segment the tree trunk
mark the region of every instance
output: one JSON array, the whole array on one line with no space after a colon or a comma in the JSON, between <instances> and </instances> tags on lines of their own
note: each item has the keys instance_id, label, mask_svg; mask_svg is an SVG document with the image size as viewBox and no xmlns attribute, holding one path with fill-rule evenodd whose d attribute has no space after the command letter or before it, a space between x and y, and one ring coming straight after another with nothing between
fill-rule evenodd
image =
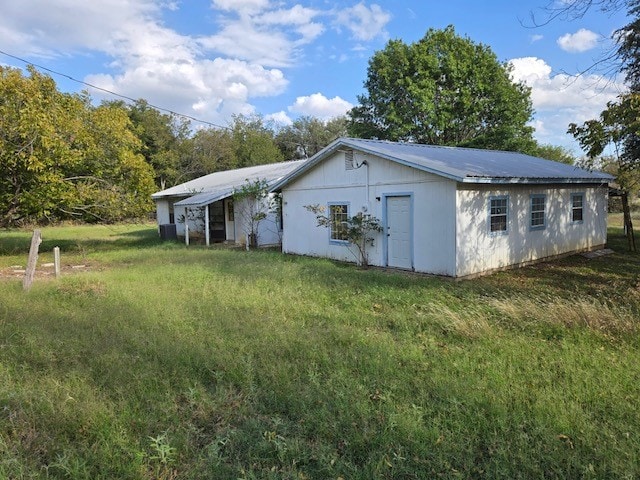
<instances>
[{"instance_id":1,"label":"tree trunk","mask_svg":"<svg viewBox=\"0 0 640 480\"><path fill-rule=\"evenodd\" d=\"M624 226L625 232L627 237L629 250L635 252L636 250L635 238L633 230L633 227L630 209L628 199L628 195L626 192L622 194L622 201L624 220Z\"/></svg>"}]
</instances>

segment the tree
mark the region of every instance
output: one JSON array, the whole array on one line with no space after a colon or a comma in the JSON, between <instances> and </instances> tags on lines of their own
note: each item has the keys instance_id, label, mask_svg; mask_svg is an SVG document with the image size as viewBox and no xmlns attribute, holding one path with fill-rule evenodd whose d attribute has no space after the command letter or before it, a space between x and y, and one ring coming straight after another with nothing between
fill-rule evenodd
<instances>
[{"instance_id":1,"label":"tree","mask_svg":"<svg viewBox=\"0 0 640 480\"><path fill-rule=\"evenodd\" d=\"M552 18L579 18L592 8L598 8L605 12L612 12L626 7L631 22L614 32L612 37L617 47L595 65L613 62L616 66L613 71L624 73L629 91L619 96L618 101L609 103L598 119L589 120L580 126L571 123L568 130L579 142L587 154L586 166L592 167L599 161L603 167L602 159L597 159L610 144L614 149L613 160L608 161L606 166L616 172L617 181L622 190L625 229L628 236L630 249L635 250L635 241L628 201L628 197L637 187L640 175L640 17L640 0L577 0L554 7Z\"/></svg>"},{"instance_id":2,"label":"tree","mask_svg":"<svg viewBox=\"0 0 640 480\"><path fill-rule=\"evenodd\" d=\"M234 115L231 127L235 155L237 163L234 167L238 168L280 162L284 160L282 153L276 145L273 130L266 125L260 116L254 116Z\"/></svg>"},{"instance_id":3,"label":"tree","mask_svg":"<svg viewBox=\"0 0 640 480\"><path fill-rule=\"evenodd\" d=\"M534 144L532 128L527 125L533 114L529 88L522 83L514 83L511 78L511 67L506 63L501 63L489 47L455 35L454 27L450 26L443 30L430 29L421 41L408 45L400 40L392 40L370 59L365 87L368 93L358 97L359 104L350 111L349 133L357 137L416 142L438 145L452 145L520 151L530 150Z\"/></svg>"},{"instance_id":4,"label":"tree","mask_svg":"<svg viewBox=\"0 0 640 480\"><path fill-rule=\"evenodd\" d=\"M548 144L536 144L530 151L524 152L531 155L550 160L571 165L576 164L576 159L572 152L566 148L566 147Z\"/></svg>"},{"instance_id":5,"label":"tree","mask_svg":"<svg viewBox=\"0 0 640 480\"><path fill-rule=\"evenodd\" d=\"M32 67L28 67L29 76L23 76L21 70L0 66L0 213L0 226L12 226L31 221L39 222L70 218L94 221L99 220L111 221L145 215L152 207L150 195L154 188L152 170L138 153L140 144L132 129L126 110L116 106L92 107L88 94L73 95L60 93L51 77L41 74Z\"/></svg>"},{"instance_id":6,"label":"tree","mask_svg":"<svg viewBox=\"0 0 640 480\"><path fill-rule=\"evenodd\" d=\"M235 168L238 163L236 155L234 139L230 130L212 128L199 130L190 138L184 142L184 147L185 153L182 157L180 168L180 175L176 178L179 183L183 182L218 171L228 170Z\"/></svg>"},{"instance_id":7,"label":"tree","mask_svg":"<svg viewBox=\"0 0 640 480\"><path fill-rule=\"evenodd\" d=\"M292 125L282 128L277 134L275 138L276 143L282 152L286 160L293 160L309 158L338 138L346 136L347 132L347 121L346 117L338 117L325 121L309 116L303 116L293 121Z\"/></svg>"},{"instance_id":8,"label":"tree","mask_svg":"<svg viewBox=\"0 0 640 480\"><path fill-rule=\"evenodd\" d=\"M149 213L153 205L149 198L155 189L153 178L153 169L139 152L141 147L140 141L134 132L126 110L120 107L108 104L95 107L91 105L88 95L83 100L83 108L77 113L82 119L82 124L72 147L78 150L80 161L64 171L65 176L62 180L73 185L72 196L62 200L57 209L71 218L92 222L101 221L111 222L129 218L141 217Z\"/></svg>"},{"instance_id":9,"label":"tree","mask_svg":"<svg viewBox=\"0 0 640 480\"><path fill-rule=\"evenodd\" d=\"M72 151L70 144L58 128L67 119L65 104L73 103L73 99L58 92L52 79L28 67L30 77L23 77L21 70L0 66L0 226L12 226L33 217L50 217L56 203L50 201L50 197L64 195L66 189L60 177L59 169L78 160L77 153Z\"/></svg>"},{"instance_id":10,"label":"tree","mask_svg":"<svg viewBox=\"0 0 640 480\"><path fill-rule=\"evenodd\" d=\"M125 105L121 102L108 102L122 105L128 109L129 117L135 128L135 132L142 143L141 152L149 165L153 166L156 185L161 189L174 185L183 181L182 160L185 154L183 146L190 134L190 125L188 121L180 119L174 115L164 114L152 107L145 100L141 99L131 105Z\"/></svg>"},{"instance_id":11,"label":"tree","mask_svg":"<svg viewBox=\"0 0 640 480\"><path fill-rule=\"evenodd\" d=\"M636 191L640 182L640 93L628 93L620 96L618 102L609 102L606 109L600 114L599 119L588 120L580 126L574 123L569 125L568 133L573 135L586 153L587 157L582 164L588 168L605 167L616 176L616 180L622 191L622 197L625 227L629 242L630 249L635 251L635 241L628 200L629 193ZM600 157L608 146L612 146L615 153L607 158L607 165L603 164Z\"/></svg>"},{"instance_id":12,"label":"tree","mask_svg":"<svg viewBox=\"0 0 640 480\"><path fill-rule=\"evenodd\" d=\"M347 246L354 255L359 266L365 268L369 267L367 247L373 242L374 238L371 234L381 232L383 228L380 220L373 216L360 212L354 216L348 218L344 221L339 223L332 216L327 214L324 206L316 204L304 206L305 208L316 216L317 226L331 229L341 232L344 239L348 242ZM349 248L355 246L356 254Z\"/></svg>"}]
</instances>

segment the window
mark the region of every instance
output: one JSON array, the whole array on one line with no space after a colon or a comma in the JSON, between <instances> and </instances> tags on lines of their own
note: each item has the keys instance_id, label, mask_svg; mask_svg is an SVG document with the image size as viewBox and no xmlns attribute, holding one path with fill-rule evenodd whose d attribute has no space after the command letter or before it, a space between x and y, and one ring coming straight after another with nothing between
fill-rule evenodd
<instances>
[{"instance_id":1,"label":"window","mask_svg":"<svg viewBox=\"0 0 640 480\"><path fill-rule=\"evenodd\" d=\"M169 212L169 223L174 225L175 221L174 206L174 202L170 200L169 200L168 204Z\"/></svg>"},{"instance_id":2,"label":"window","mask_svg":"<svg viewBox=\"0 0 640 480\"><path fill-rule=\"evenodd\" d=\"M348 204L341 203L341 204L329 204L330 222L331 220L330 229L330 240L333 241L344 242L348 241L347 235L348 223Z\"/></svg>"},{"instance_id":3,"label":"window","mask_svg":"<svg viewBox=\"0 0 640 480\"><path fill-rule=\"evenodd\" d=\"M545 216L545 209L546 195L531 195L531 208L530 225L531 229L543 229L546 223Z\"/></svg>"},{"instance_id":4,"label":"window","mask_svg":"<svg viewBox=\"0 0 640 480\"><path fill-rule=\"evenodd\" d=\"M571 194L571 222L581 223L583 220L584 195L584 194L580 193Z\"/></svg>"},{"instance_id":5,"label":"window","mask_svg":"<svg viewBox=\"0 0 640 480\"><path fill-rule=\"evenodd\" d=\"M490 198L490 232L493 233L507 232L508 206L508 196L501 196L499 197L494 197Z\"/></svg>"}]
</instances>

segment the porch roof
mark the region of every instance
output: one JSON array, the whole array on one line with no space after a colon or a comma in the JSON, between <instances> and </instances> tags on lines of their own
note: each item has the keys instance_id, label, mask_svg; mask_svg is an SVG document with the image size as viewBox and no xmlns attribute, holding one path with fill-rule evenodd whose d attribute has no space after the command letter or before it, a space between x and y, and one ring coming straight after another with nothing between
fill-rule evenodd
<instances>
[{"instance_id":1,"label":"porch roof","mask_svg":"<svg viewBox=\"0 0 640 480\"><path fill-rule=\"evenodd\" d=\"M202 207L231 196L233 195L234 189L223 189L210 192L206 192L197 194L175 203L174 206L197 207Z\"/></svg>"},{"instance_id":2,"label":"porch roof","mask_svg":"<svg viewBox=\"0 0 640 480\"><path fill-rule=\"evenodd\" d=\"M236 189L240 188L248 182L259 180L265 180L269 186L303 164L307 160L301 160L261 165L231 170L216 172L167 189L153 194L153 200L181 198L174 206L201 207L222 199L231 196Z\"/></svg>"}]
</instances>

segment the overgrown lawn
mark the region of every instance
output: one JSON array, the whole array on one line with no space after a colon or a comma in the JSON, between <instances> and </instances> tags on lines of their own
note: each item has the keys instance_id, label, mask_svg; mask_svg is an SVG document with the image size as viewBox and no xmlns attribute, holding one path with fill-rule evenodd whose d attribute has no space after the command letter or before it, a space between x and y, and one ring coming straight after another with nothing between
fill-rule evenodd
<instances>
[{"instance_id":1,"label":"overgrown lawn","mask_svg":"<svg viewBox=\"0 0 640 480\"><path fill-rule=\"evenodd\" d=\"M154 226L68 227L43 230L43 263L54 245L61 245L63 262L87 264L90 271L69 271L59 280L39 277L26 295L18 278L0 279L0 478L263 479L582 478L634 478L640 476L640 336L640 255L626 253L621 228L613 226L609 236L616 253L591 261L579 256L463 282L375 270L267 251L251 252L158 242ZM0 232L0 268L25 263L29 244L28 231Z\"/></svg>"}]
</instances>

